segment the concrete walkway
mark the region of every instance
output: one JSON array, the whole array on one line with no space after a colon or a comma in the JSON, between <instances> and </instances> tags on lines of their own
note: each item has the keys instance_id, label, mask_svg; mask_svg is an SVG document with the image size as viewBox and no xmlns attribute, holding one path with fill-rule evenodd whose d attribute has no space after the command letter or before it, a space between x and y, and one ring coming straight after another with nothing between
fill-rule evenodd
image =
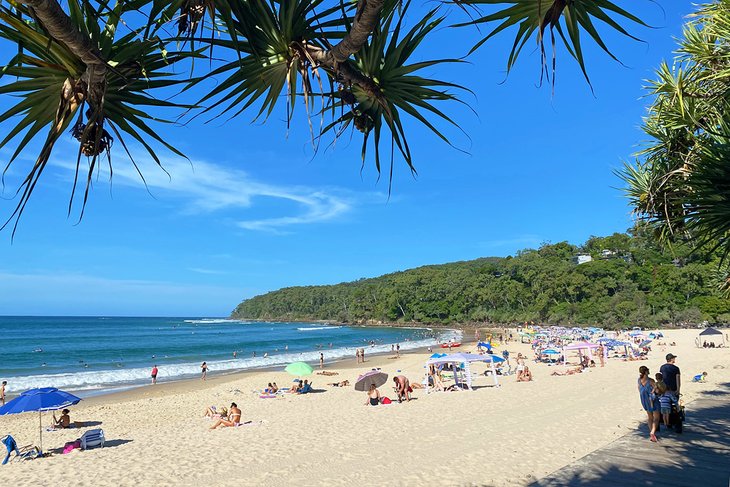
<instances>
[{"instance_id":1,"label":"concrete walkway","mask_svg":"<svg viewBox=\"0 0 730 487\"><path fill-rule=\"evenodd\" d=\"M686 420L683 434L678 434L664 429L658 434L659 442L655 444L650 442L645 428L627 435L532 484L531 487L576 486L624 486L628 487L639 486L684 487L688 486L711 487L730 487L730 382L718 386L717 390L703 393L701 397L686 405Z\"/></svg>"}]
</instances>

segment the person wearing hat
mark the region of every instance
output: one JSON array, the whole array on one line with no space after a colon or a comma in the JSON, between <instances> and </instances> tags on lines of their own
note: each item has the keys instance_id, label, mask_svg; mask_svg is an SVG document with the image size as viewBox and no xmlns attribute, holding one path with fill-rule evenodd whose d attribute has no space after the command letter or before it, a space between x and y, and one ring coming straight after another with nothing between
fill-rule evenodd
<instances>
[{"instance_id":1,"label":"person wearing hat","mask_svg":"<svg viewBox=\"0 0 730 487\"><path fill-rule=\"evenodd\" d=\"M666 355L666 363L660 367L660 372L662 373L664 382L667 386L667 390L673 392L678 397L680 393L681 382L680 369L675 364L676 355L670 353Z\"/></svg>"}]
</instances>

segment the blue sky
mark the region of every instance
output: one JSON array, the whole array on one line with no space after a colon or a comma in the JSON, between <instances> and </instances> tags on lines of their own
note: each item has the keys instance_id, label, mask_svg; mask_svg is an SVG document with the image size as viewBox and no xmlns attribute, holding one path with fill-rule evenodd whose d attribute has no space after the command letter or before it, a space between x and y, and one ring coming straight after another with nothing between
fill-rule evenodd
<instances>
[{"instance_id":1,"label":"blue sky","mask_svg":"<svg viewBox=\"0 0 730 487\"><path fill-rule=\"evenodd\" d=\"M606 39L625 66L619 65L586 40L585 51L595 96L566 52L558 50L558 76L553 96L549 84L539 87L539 53L526 47L515 69L506 78L505 65L511 42L510 31L488 42L463 65L427 74L468 86L476 94L463 96L475 113L455 104L443 106L470 138L453 129L446 130L464 154L448 146L414 123L407 126L418 174L415 179L398 159L389 198L387 174L379 180L372 164L360 171L360 139L343 137L334 148L313 155L303 110L287 135L282 113L274 114L266 124L249 124L250 116L205 124L199 119L185 126L160 129L170 142L190 157L190 162L160 150L169 176L155 167L138 148L133 149L145 170L147 190L119 150L114 151L114 176L111 187L103 174L96 182L82 222L66 214L77 147L69 136L58 145L52 164L27 209L13 243L9 231L0 232L0 315L226 316L244 298L285 286L335 283L430 264L509 254L547 241L580 243L590 236L623 231L631 225L630 213L613 173L644 139L639 127L647 102L642 87L661 60L670 58L684 18L693 9L690 1L640 1L623 2L655 28L632 28L644 44L609 34ZM471 30L442 29L421 47L422 58L464 55L477 37ZM8 173L0 211L4 220L12 211L20 170L35 155L29 152L22 163ZM14 49L5 44L0 52L6 61ZM9 100L0 98L0 108L6 107ZM5 123L0 132L7 133L11 124Z\"/></svg>"}]
</instances>

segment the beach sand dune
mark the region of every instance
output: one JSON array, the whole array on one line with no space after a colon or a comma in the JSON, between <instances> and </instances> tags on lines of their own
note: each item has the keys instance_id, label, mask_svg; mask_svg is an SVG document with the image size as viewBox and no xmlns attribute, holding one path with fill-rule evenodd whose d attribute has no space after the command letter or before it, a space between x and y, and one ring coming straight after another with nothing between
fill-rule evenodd
<instances>
[{"instance_id":1,"label":"beach sand dune","mask_svg":"<svg viewBox=\"0 0 730 487\"><path fill-rule=\"evenodd\" d=\"M655 347L648 361L625 362L611 359L605 368L595 368L586 373L561 377L549 375L562 367L529 364L536 380L530 383L516 383L514 377L503 378L501 388L488 387L492 379L477 378L474 392L432 393L416 390L410 403L365 407L365 395L348 388L331 387L324 384L349 378L352 384L359 373L376 366L393 376L399 369L414 382L422 379L427 352L410 352L396 360L371 356L365 365L341 363L327 368L340 373L332 377L311 375L315 388L324 392L263 400L255 392L275 380L280 386L292 380L285 372L257 372L233 375L206 381L185 381L142 388L87 400L72 409L72 420L101 422L107 438L106 447L0 467L5 485L209 485L213 486L268 485L408 485L524 485L551 472L639 427L645 417L635 388L639 365L647 365L655 373L669 350L679 356L677 363L682 368L684 398L691 412L691 400L718 383L730 381L730 349L695 349L695 330L666 331L666 342L677 341L676 347ZM201 415L208 405L227 406L234 400L250 425L210 431L211 421ZM0 434L11 433L21 444L37 441L37 416L26 414L0 418ZM80 436L81 429L45 433L44 446L57 452L65 443ZM530 351L528 345L511 343L506 346L513 356ZM707 383L689 383L692 376L705 370L709 375ZM390 383L380 388L382 394L394 398ZM482 365L474 365L477 372L487 369ZM647 440L646 448L658 447Z\"/></svg>"}]
</instances>

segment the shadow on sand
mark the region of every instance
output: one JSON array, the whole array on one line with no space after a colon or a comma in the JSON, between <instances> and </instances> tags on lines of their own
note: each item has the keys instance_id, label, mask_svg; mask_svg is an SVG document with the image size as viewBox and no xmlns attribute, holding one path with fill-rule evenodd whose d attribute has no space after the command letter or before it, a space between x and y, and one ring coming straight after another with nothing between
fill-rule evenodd
<instances>
[{"instance_id":1,"label":"shadow on sand","mask_svg":"<svg viewBox=\"0 0 730 487\"><path fill-rule=\"evenodd\" d=\"M529 487L562 486L660 486L667 487L700 485L704 487L728 487L730 480L730 383L717 384L716 389L704 393L694 401L686 405L686 421L682 435L662 428L659 443L649 443L645 429L631 433L555 472L544 478L532 483Z\"/></svg>"}]
</instances>

